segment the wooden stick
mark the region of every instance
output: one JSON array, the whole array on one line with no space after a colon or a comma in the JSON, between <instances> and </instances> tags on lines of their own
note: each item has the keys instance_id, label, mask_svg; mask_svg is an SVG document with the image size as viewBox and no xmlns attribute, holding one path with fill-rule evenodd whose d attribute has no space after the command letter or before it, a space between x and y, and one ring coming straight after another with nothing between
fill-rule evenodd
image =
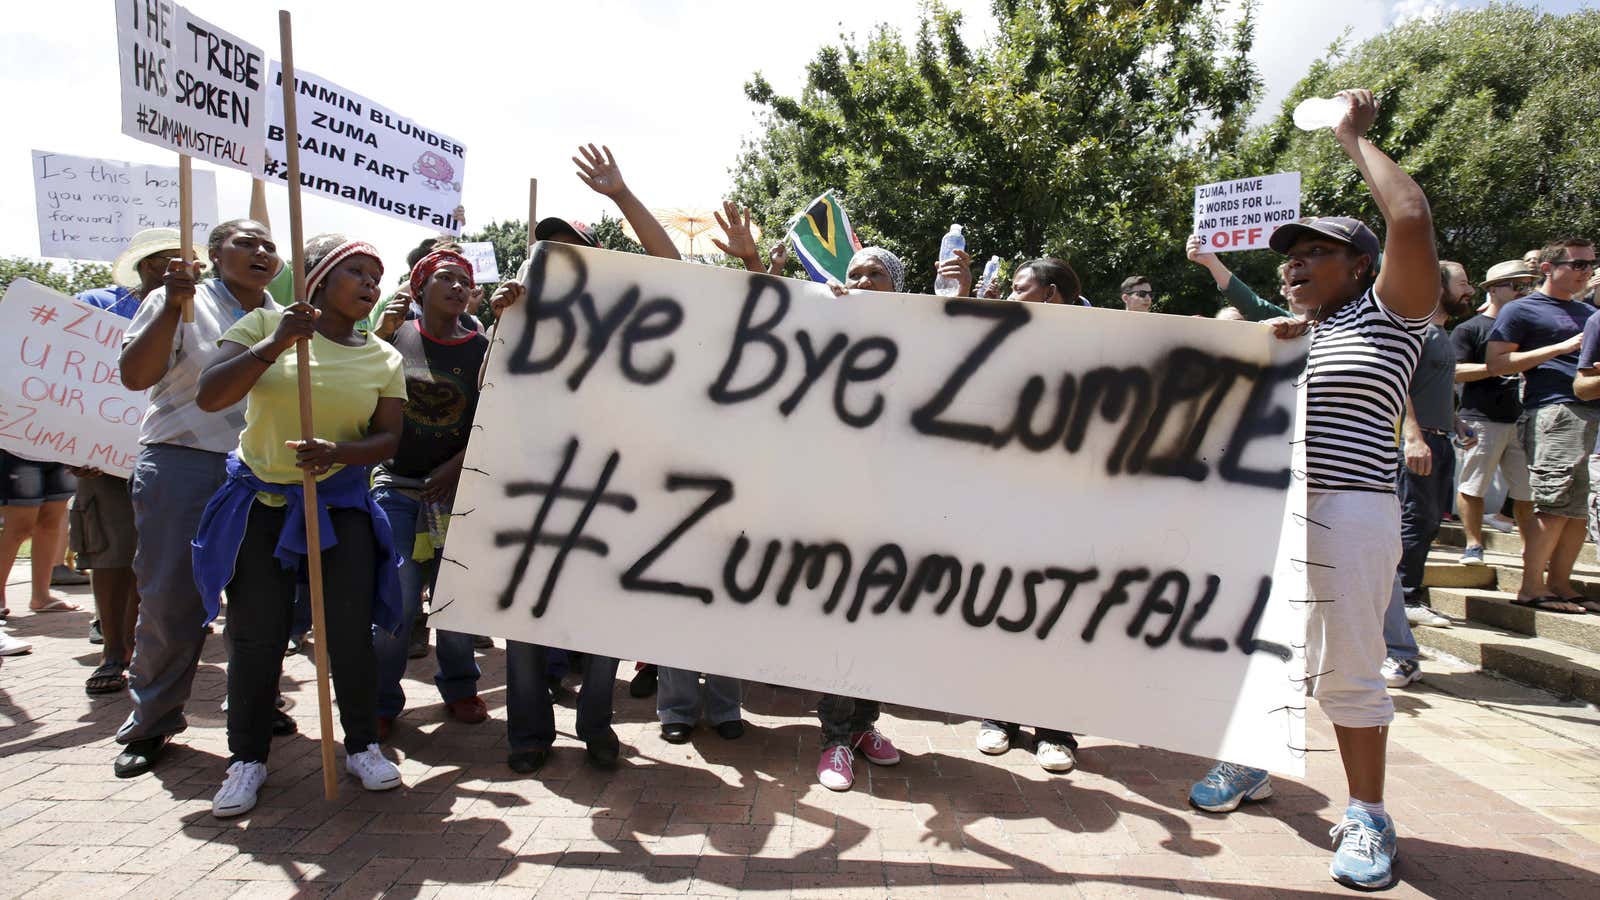
<instances>
[{"instance_id":1,"label":"wooden stick","mask_svg":"<svg viewBox=\"0 0 1600 900\"><path fill-rule=\"evenodd\" d=\"M262 179L252 179L252 186L250 208L250 219L270 228L269 213L266 200L266 185Z\"/></svg>"},{"instance_id":2,"label":"wooden stick","mask_svg":"<svg viewBox=\"0 0 1600 900\"><path fill-rule=\"evenodd\" d=\"M329 679L328 639L324 602L316 476L307 470L303 475L304 513L307 547L307 564L314 635L314 652L320 720L324 798L331 800L338 796L338 784ZM279 14L285 141L289 197L290 244L292 255L294 296L298 302L305 297L305 269L297 135L296 100L290 12L281 9ZM308 341L302 340L296 343L301 439L307 442L315 437Z\"/></svg>"},{"instance_id":3,"label":"wooden stick","mask_svg":"<svg viewBox=\"0 0 1600 900\"><path fill-rule=\"evenodd\" d=\"M534 233L537 220L537 178L529 178L528 222L527 229L529 248L535 243Z\"/></svg>"},{"instance_id":4,"label":"wooden stick","mask_svg":"<svg viewBox=\"0 0 1600 900\"><path fill-rule=\"evenodd\" d=\"M193 213L192 162L190 156L179 153L180 256L186 263L193 262L195 258L193 235ZM193 299L192 295L183 302L181 322L194 323Z\"/></svg>"}]
</instances>

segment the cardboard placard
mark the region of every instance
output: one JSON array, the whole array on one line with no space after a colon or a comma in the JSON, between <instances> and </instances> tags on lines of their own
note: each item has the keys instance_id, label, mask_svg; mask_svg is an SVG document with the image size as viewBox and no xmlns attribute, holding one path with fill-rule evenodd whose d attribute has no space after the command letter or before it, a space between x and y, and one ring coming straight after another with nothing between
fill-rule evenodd
<instances>
[{"instance_id":1,"label":"cardboard placard","mask_svg":"<svg viewBox=\"0 0 1600 900\"><path fill-rule=\"evenodd\" d=\"M142 229L161 227L179 229L178 168L138 164L115 160L83 157L33 150L32 157L41 257L112 262L126 247L132 236ZM196 171L193 189L195 216L191 229L195 243L202 244L218 219L215 175L209 171Z\"/></svg>"},{"instance_id":2,"label":"cardboard placard","mask_svg":"<svg viewBox=\"0 0 1600 900\"><path fill-rule=\"evenodd\" d=\"M432 229L458 234L461 227L453 212L460 205L466 150L460 143L330 81L297 67L295 74L301 188ZM274 60L269 80L273 88L267 129L268 177L282 181L289 177L285 160L281 66Z\"/></svg>"},{"instance_id":3,"label":"cardboard placard","mask_svg":"<svg viewBox=\"0 0 1600 900\"><path fill-rule=\"evenodd\" d=\"M839 299L817 284L546 242L536 245L525 281L528 297L507 312L477 413L454 519L435 601L432 625L857 697L1095 734L1290 772L1303 770L1305 602L1304 482L1291 476L1300 446L1299 392L1306 341L1277 341L1265 326L1052 305L856 292Z\"/></svg>"},{"instance_id":4,"label":"cardboard placard","mask_svg":"<svg viewBox=\"0 0 1600 900\"><path fill-rule=\"evenodd\" d=\"M88 305L24 278L13 282L0 300L0 448L24 458L92 467L120 477L128 478L139 449L139 425L148 404L145 392L128 390L121 383L118 364L127 319Z\"/></svg>"},{"instance_id":5,"label":"cardboard placard","mask_svg":"<svg viewBox=\"0 0 1600 900\"><path fill-rule=\"evenodd\" d=\"M164 0L115 0L123 134L202 161L261 175L265 159L265 118L267 114L265 55L261 49L197 17L180 5Z\"/></svg>"},{"instance_id":6,"label":"cardboard placard","mask_svg":"<svg viewBox=\"0 0 1600 900\"><path fill-rule=\"evenodd\" d=\"M501 279L495 254L494 244L490 242L467 242L461 244L463 254L473 265L475 283L479 284L499 282Z\"/></svg>"},{"instance_id":7,"label":"cardboard placard","mask_svg":"<svg viewBox=\"0 0 1600 900\"><path fill-rule=\"evenodd\" d=\"M1296 171L1202 185L1196 188L1193 232L1199 236L1203 251L1213 253L1268 248L1271 235L1281 225L1296 221L1300 216L1301 175Z\"/></svg>"}]
</instances>

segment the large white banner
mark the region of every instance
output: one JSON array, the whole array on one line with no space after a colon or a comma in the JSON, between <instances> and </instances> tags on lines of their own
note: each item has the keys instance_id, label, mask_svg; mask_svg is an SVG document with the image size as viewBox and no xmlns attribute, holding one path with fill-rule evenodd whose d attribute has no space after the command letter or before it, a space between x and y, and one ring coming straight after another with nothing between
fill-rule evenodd
<instances>
[{"instance_id":1,"label":"large white banner","mask_svg":"<svg viewBox=\"0 0 1600 900\"><path fill-rule=\"evenodd\" d=\"M261 175L265 158L265 117L267 113L265 55L261 49L197 17L180 5L164 0L115 0L123 134L200 160Z\"/></svg>"},{"instance_id":2,"label":"large white banner","mask_svg":"<svg viewBox=\"0 0 1600 900\"><path fill-rule=\"evenodd\" d=\"M114 261L137 231L159 227L180 228L178 168L136 164L116 160L84 157L33 150L32 160L41 257ZM193 239L201 245L218 221L215 174L204 170L193 172Z\"/></svg>"},{"instance_id":3,"label":"large white banner","mask_svg":"<svg viewBox=\"0 0 1600 900\"><path fill-rule=\"evenodd\" d=\"M296 111L302 188L431 229L459 233L461 226L453 212L460 205L466 152L460 143L334 83L296 67ZM288 176L285 152L281 65L272 61L270 80L272 86L267 136L267 175L286 182Z\"/></svg>"},{"instance_id":4,"label":"large white banner","mask_svg":"<svg viewBox=\"0 0 1600 900\"><path fill-rule=\"evenodd\" d=\"M24 278L12 282L0 300L0 449L31 459L95 467L115 476L128 477L139 448L139 423L147 405L145 392L130 391L121 384L118 362L127 319L85 304Z\"/></svg>"},{"instance_id":5,"label":"large white banner","mask_svg":"<svg viewBox=\"0 0 1600 900\"><path fill-rule=\"evenodd\" d=\"M501 325L445 555L466 568L446 564L435 596L433 625L762 681L1121 739L1297 773L1303 769L1305 639L1303 481L1296 478L1297 384L1306 344L1277 341L1263 325L1062 306L870 293L834 298L824 285L541 242L527 271L528 298Z\"/></svg>"},{"instance_id":6,"label":"large white banner","mask_svg":"<svg viewBox=\"0 0 1600 900\"><path fill-rule=\"evenodd\" d=\"M1206 253L1267 249L1272 234L1279 226L1298 220L1301 194L1301 174L1296 172L1259 176L1203 185L1196 187L1193 229Z\"/></svg>"}]
</instances>

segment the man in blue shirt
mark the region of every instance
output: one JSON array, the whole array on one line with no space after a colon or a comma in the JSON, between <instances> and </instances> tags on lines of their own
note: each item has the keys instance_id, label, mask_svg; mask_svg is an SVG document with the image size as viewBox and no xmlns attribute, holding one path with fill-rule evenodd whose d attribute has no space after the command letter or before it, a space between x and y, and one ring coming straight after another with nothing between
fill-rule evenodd
<instances>
[{"instance_id":1,"label":"man in blue shirt","mask_svg":"<svg viewBox=\"0 0 1600 900\"><path fill-rule=\"evenodd\" d=\"M1590 487L1588 460L1600 431L1600 400L1581 400L1574 392L1583 333L1596 308L1576 300L1594 270L1596 257L1593 242L1579 237L1551 242L1540 251L1538 268L1544 279L1540 289L1507 305L1497 318L1487 343L1486 362L1490 376L1525 375L1523 403L1528 415L1527 448L1535 514L1532 529L1525 539L1522 582L1516 604L1552 612L1583 614L1583 594L1570 582L1571 571L1585 539Z\"/></svg>"},{"instance_id":2,"label":"man in blue shirt","mask_svg":"<svg viewBox=\"0 0 1600 900\"><path fill-rule=\"evenodd\" d=\"M88 694L118 693L126 688L126 670L132 655L139 597L132 567L137 538L128 481L92 468L73 469L78 478L75 499L70 515L71 542L82 567L89 569L97 616L103 638L102 661L86 681ZM112 264L113 286L81 292L76 299L131 321L145 295L161 286L169 261L179 256L181 245L178 231L170 228L152 228L135 233L126 250Z\"/></svg>"}]
</instances>

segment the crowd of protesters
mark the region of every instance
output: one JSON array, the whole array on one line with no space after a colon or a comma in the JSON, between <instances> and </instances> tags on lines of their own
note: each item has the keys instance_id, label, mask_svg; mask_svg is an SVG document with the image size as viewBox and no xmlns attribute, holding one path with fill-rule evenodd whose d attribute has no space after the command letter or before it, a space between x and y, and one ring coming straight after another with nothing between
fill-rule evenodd
<instances>
[{"instance_id":1,"label":"crowd of protesters","mask_svg":"<svg viewBox=\"0 0 1600 900\"><path fill-rule=\"evenodd\" d=\"M113 773L132 778L159 764L170 741L187 728L192 683L211 622L226 605L228 771L212 805L218 818L248 813L267 778L272 737L295 731L277 690L284 660L305 631L303 514L320 519L327 643L349 773L371 791L401 787L401 772L383 753L403 714L406 661L429 646L423 611L436 577L488 356L471 264L447 237L415 249L390 298L379 250L357 238L325 233L306 242L304 299L273 297L285 261L266 222L243 219L218 224L196 263L181 260L175 231L142 231L114 267L118 286L81 298L128 320L120 363L124 385L149 394L131 479L5 456L3 575L24 538L34 538L33 613L77 609L49 592L50 564L60 561L69 497L78 559L89 572L104 652L85 689L129 697ZM1261 297L1191 238L1187 257L1208 270L1228 302L1217 317L1267 323L1283 339L1311 336L1307 370L1307 472L1310 558L1307 650L1312 692L1333 722L1350 789L1331 872L1341 883L1370 888L1391 883L1396 830L1383 802L1390 689L1420 678L1411 625L1448 626L1427 604L1422 570L1443 518L1457 515L1467 536L1461 563L1484 564L1483 527L1518 529L1525 544L1519 604L1554 613L1600 612L1570 580L1593 505L1588 467L1600 422L1600 318L1593 315L1594 245L1578 238L1556 240L1525 258L1494 265L1475 287L1460 264L1437 260L1431 211L1420 187L1364 137L1378 110L1369 91L1344 92L1349 111L1334 133L1382 209L1385 241L1355 218L1317 217L1277 229L1281 306ZM540 771L556 739L553 704L568 668L581 674L576 732L594 766L614 767L622 750L611 721L618 660L509 640L505 648L508 766L520 774ZM738 679L640 663L631 693L655 697L664 740L685 743L703 718L723 740L744 735ZM894 766L901 754L877 725L881 704L868 697L821 696L818 782L835 791L852 787L856 760ZM471 726L490 720L475 655L486 639L440 631L433 634L437 688L450 718ZM626 184L610 150L588 146L574 160L586 185L614 202L649 254L678 260L673 241ZM1010 272L1010 301L1071 305L1088 303L1068 261L1041 257ZM1222 761L1192 787L1192 804L1220 813L1272 794L1268 773ZM881 247L856 252L835 296L905 291L906 263ZM725 203L721 249L753 271L782 274L788 257L783 244L761 254L744 209ZM1030 743L1046 771L1071 771L1077 742L1070 732L1038 727ZM599 247L594 231L582 223L550 217L534 224L532 239ZM318 437L301 440L296 347L307 344ZM984 719L975 733L979 750L998 755L1025 738L1018 724ZM1147 275L1122 280L1120 302L1128 311L1150 312L1157 291ZM959 250L935 271L971 294L969 256ZM521 300L520 279L503 283L486 303L494 316ZM305 511L304 473L318 479L318 508Z\"/></svg>"}]
</instances>

